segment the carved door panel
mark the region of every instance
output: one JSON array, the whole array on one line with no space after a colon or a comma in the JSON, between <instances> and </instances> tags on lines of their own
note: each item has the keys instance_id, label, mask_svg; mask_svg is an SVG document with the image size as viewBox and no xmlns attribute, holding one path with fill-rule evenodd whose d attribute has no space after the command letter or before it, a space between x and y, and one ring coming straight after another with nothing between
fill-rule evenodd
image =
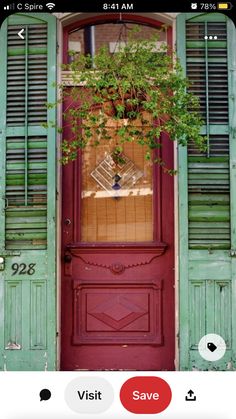
<instances>
[{"instance_id":1,"label":"carved door panel","mask_svg":"<svg viewBox=\"0 0 236 419\"><path fill-rule=\"evenodd\" d=\"M173 255L174 245L173 176L168 175L145 159L145 150L141 145L128 144L124 146L121 162L116 160L113 153L116 142L115 137L113 141L101 143L96 147L87 147L75 162L69 164L63 168L62 239L62 346L61 369L66 370L103 370L108 369L121 370L174 370L174 259ZM161 153L167 165L172 166L172 143L163 133Z\"/></svg>"}]
</instances>

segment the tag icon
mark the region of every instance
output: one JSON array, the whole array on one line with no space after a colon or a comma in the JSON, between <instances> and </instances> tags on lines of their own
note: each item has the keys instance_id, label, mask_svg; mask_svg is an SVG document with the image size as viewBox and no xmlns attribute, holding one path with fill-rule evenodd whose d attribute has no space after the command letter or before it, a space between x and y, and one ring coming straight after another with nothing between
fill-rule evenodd
<instances>
[{"instance_id":1,"label":"tag icon","mask_svg":"<svg viewBox=\"0 0 236 419\"><path fill-rule=\"evenodd\" d=\"M215 362L216 361L220 360L225 355L226 349L226 344L224 340L220 335L215 334L211 333L213 334L208 334L202 337L199 342L198 345L198 350L201 357L207 361Z\"/></svg>"},{"instance_id":2,"label":"tag icon","mask_svg":"<svg viewBox=\"0 0 236 419\"><path fill-rule=\"evenodd\" d=\"M209 342L208 344L207 342L207 348L212 352L214 352L217 348L217 347L213 342Z\"/></svg>"}]
</instances>

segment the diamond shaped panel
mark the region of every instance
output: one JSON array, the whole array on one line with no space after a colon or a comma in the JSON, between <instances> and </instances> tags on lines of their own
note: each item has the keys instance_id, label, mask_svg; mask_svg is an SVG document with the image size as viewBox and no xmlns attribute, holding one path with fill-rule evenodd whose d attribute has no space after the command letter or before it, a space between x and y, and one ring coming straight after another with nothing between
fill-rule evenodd
<instances>
[{"instance_id":1,"label":"diamond shaped panel","mask_svg":"<svg viewBox=\"0 0 236 419\"><path fill-rule=\"evenodd\" d=\"M74 298L73 345L96 344L100 343L121 344L162 344L163 339L162 332L162 312L161 295L162 291L161 280L156 284L139 284L139 288L133 285L117 284L109 285L104 283L102 288L90 282L86 285L76 280L74 282Z\"/></svg>"},{"instance_id":2,"label":"diamond shaped panel","mask_svg":"<svg viewBox=\"0 0 236 419\"><path fill-rule=\"evenodd\" d=\"M113 158L112 154L108 154L103 161L101 161L97 167L91 172L91 175L96 182L113 197L117 195L117 191L120 189L129 189L133 187L139 179L143 176L143 172L135 166L135 164L127 157L122 154L122 163L116 163Z\"/></svg>"},{"instance_id":3,"label":"diamond shaped panel","mask_svg":"<svg viewBox=\"0 0 236 419\"><path fill-rule=\"evenodd\" d=\"M123 328L137 319L147 313L147 310L128 300L122 296L117 296L107 302L100 304L87 313L89 314L106 324L114 329L119 330Z\"/></svg>"}]
</instances>

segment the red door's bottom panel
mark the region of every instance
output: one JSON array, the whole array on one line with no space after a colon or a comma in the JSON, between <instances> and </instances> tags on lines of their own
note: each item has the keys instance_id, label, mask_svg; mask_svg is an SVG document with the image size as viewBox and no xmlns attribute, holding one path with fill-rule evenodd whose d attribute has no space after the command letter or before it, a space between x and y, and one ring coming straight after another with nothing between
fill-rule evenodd
<instances>
[{"instance_id":1,"label":"red door's bottom panel","mask_svg":"<svg viewBox=\"0 0 236 419\"><path fill-rule=\"evenodd\" d=\"M67 316L63 319L69 326L63 328L64 332L62 343L62 360L61 369L68 370L174 370L174 328L173 321L174 317L172 301L173 289L161 280L135 283L135 281L123 283L114 282L109 284L104 281L85 281L76 279L65 282L70 303L66 308Z\"/></svg>"}]
</instances>

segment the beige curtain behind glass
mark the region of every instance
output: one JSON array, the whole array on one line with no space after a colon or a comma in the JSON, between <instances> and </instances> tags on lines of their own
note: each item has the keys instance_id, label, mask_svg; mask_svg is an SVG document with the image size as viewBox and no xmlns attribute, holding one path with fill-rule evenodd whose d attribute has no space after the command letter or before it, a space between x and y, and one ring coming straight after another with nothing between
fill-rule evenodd
<instances>
[{"instance_id":1,"label":"beige curtain behind glass","mask_svg":"<svg viewBox=\"0 0 236 419\"><path fill-rule=\"evenodd\" d=\"M146 148L140 145L132 143L123 144L123 153L126 158L134 164L132 170L137 172L141 177L135 182L135 174L128 183L121 186L120 190L115 190L111 188L104 189L104 185L98 184L104 182L99 178L99 182L90 174L99 166L98 171L105 158L111 156L116 144L116 140L101 141L99 145L95 147L89 146L83 151L82 162L82 215L81 240L84 242L144 242L153 240L153 181L152 164L145 159ZM119 174L122 169L122 163L119 167L113 164L113 169L115 173ZM103 171L104 177L106 172ZM121 180L118 184L122 184Z\"/></svg>"}]
</instances>

